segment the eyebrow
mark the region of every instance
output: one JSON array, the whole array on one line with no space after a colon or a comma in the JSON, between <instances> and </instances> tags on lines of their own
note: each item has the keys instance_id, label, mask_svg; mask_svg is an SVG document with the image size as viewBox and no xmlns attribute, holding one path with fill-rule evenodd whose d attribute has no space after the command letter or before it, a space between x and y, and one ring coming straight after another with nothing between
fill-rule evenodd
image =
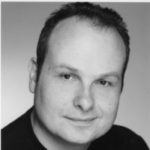
<instances>
[{"instance_id":1,"label":"eyebrow","mask_svg":"<svg viewBox=\"0 0 150 150\"><path fill-rule=\"evenodd\" d=\"M103 73L100 75L95 75L99 78L103 78L116 77L118 80L122 78L121 77L117 72L113 71L112 72L104 73ZM66 69L70 71L75 73L79 73L79 70L75 68L69 66L65 64L60 64L62 65L55 65L54 68L56 69L60 69L58 68L62 69Z\"/></svg>"},{"instance_id":2,"label":"eyebrow","mask_svg":"<svg viewBox=\"0 0 150 150\"><path fill-rule=\"evenodd\" d=\"M118 79L116 80L120 80L122 76L120 75L116 72L110 72L106 73L105 75L105 73L101 75L100 74L100 78L109 78L114 77Z\"/></svg>"},{"instance_id":3,"label":"eyebrow","mask_svg":"<svg viewBox=\"0 0 150 150\"><path fill-rule=\"evenodd\" d=\"M54 68L57 69L67 69L73 72L77 72L75 73L79 72L78 69L74 68L64 64L60 64L62 65L55 65Z\"/></svg>"}]
</instances>

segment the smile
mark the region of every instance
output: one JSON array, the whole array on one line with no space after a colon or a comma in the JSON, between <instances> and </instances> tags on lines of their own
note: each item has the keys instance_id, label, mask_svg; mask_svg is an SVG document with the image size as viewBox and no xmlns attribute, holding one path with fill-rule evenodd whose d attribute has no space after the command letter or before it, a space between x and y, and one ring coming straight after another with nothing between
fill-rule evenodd
<instances>
[{"instance_id":1,"label":"smile","mask_svg":"<svg viewBox=\"0 0 150 150\"><path fill-rule=\"evenodd\" d=\"M92 124L96 119L96 117L92 118L78 118L68 117L64 117L75 125L80 126L88 126L92 125Z\"/></svg>"}]
</instances>

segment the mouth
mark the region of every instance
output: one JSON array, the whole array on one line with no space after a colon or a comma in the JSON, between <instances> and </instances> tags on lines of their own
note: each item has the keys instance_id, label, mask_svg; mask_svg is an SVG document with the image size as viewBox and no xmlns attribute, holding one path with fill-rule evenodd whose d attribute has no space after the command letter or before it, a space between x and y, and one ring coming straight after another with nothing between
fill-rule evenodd
<instances>
[{"instance_id":1,"label":"mouth","mask_svg":"<svg viewBox=\"0 0 150 150\"><path fill-rule=\"evenodd\" d=\"M97 118L96 117L88 118L79 118L69 117L65 117L65 118L75 125L80 126L90 126L94 123Z\"/></svg>"}]
</instances>

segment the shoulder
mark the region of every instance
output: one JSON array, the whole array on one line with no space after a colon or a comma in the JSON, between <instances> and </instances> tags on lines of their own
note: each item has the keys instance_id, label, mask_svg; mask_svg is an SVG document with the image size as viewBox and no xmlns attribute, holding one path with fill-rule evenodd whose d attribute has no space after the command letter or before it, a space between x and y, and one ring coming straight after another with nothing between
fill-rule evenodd
<instances>
[{"instance_id":1,"label":"shoulder","mask_svg":"<svg viewBox=\"0 0 150 150\"><path fill-rule=\"evenodd\" d=\"M118 125L114 125L108 133L109 134L114 135L118 138L122 138L125 139L123 138L127 139L125 138L130 139L141 139L141 137L136 133L130 129L126 127Z\"/></svg>"},{"instance_id":2,"label":"shoulder","mask_svg":"<svg viewBox=\"0 0 150 150\"><path fill-rule=\"evenodd\" d=\"M96 147L102 144L105 149L125 150L134 150L132 149L141 150L148 150L148 148L145 142L142 137L137 134L131 130L125 127L117 125L115 125L102 137L101 137L94 142L93 143L92 145Z\"/></svg>"},{"instance_id":3,"label":"shoulder","mask_svg":"<svg viewBox=\"0 0 150 150\"><path fill-rule=\"evenodd\" d=\"M14 149L18 149L13 146L16 146L17 147L19 143L23 143L22 139L23 140L24 140L28 139L29 135L30 126L29 124L30 120L30 116L32 109L31 109L28 111L20 117L2 129L1 134L2 132L2 148L7 149L11 147L16 148Z\"/></svg>"},{"instance_id":4,"label":"shoulder","mask_svg":"<svg viewBox=\"0 0 150 150\"><path fill-rule=\"evenodd\" d=\"M12 134L13 134L17 135L21 133L19 132L21 129L21 132L25 131L23 129L23 127L27 127L25 128L29 127L27 126L29 121L30 121L30 119L31 109L24 114L8 125L2 129L2 136L5 136L3 137L8 136ZM7 134L8 133L10 134Z\"/></svg>"}]
</instances>

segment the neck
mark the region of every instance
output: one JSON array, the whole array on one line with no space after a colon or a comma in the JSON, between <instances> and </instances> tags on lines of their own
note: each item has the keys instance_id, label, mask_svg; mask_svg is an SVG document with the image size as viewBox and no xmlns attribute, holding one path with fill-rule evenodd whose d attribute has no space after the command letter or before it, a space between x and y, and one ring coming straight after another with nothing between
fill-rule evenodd
<instances>
[{"instance_id":1,"label":"neck","mask_svg":"<svg viewBox=\"0 0 150 150\"><path fill-rule=\"evenodd\" d=\"M44 147L49 150L53 149L54 150L71 150L69 149L74 150L87 150L87 149L89 145L90 144L80 144L72 143L68 142L61 138L56 135L53 134L45 128L39 120L35 112L32 112L31 117L31 122L34 133L35 134L37 138Z\"/></svg>"}]
</instances>

